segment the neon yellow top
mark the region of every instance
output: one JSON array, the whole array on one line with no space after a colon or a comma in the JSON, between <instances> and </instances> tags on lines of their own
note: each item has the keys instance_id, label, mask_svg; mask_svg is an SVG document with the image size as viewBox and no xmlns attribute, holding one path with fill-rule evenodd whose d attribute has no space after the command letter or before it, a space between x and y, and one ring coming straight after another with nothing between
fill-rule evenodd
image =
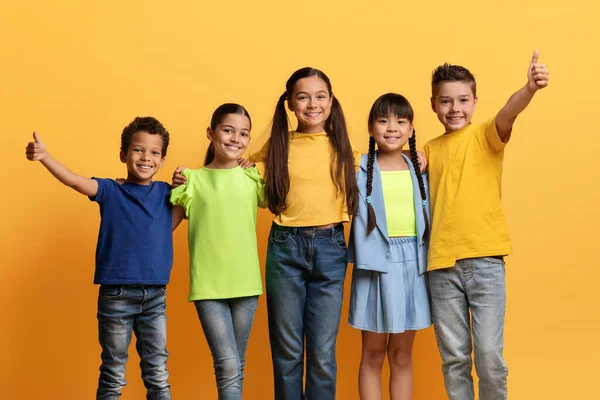
<instances>
[{"instance_id":1,"label":"neon yellow top","mask_svg":"<svg viewBox=\"0 0 600 400\"><path fill-rule=\"evenodd\" d=\"M182 173L187 179L187 183L172 190L170 200L173 205L182 205L189 220L188 227L188 243L190 259L190 287L188 300L219 299L243 297L263 294L257 247L256 230L257 206L264 206L264 182L255 168L211 169L205 167L196 170L186 169Z\"/></svg>"},{"instance_id":2,"label":"neon yellow top","mask_svg":"<svg viewBox=\"0 0 600 400\"><path fill-rule=\"evenodd\" d=\"M282 226L299 227L324 225L339 222L346 222L350 220L348 215L345 196L338 194L331 172L332 158L332 150L329 138L325 132L315 133L303 133L291 132L289 140L288 165L290 185L285 201L285 210L274 218L274 222ZM261 175L265 178L265 166L268 156L270 139L259 152L251 155L250 160L254 162ZM355 170L360 167L361 153L353 146Z\"/></svg>"},{"instance_id":3,"label":"neon yellow top","mask_svg":"<svg viewBox=\"0 0 600 400\"><path fill-rule=\"evenodd\" d=\"M396 171L381 171L382 186L386 215L386 220L389 237L410 236L416 236L416 222L412 178L409 170L398 170Z\"/></svg>"},{"instance_id":4,"label":"neon yellow top","mask_svg":"<svg viewBox=\"0 0 600 400\"><path fill-rule=\"evenodd\" d=\"M428 257L428 270L452 267L460 259L512 254L512 248L501 204L501 184L505 143L499 138L494 117L482 124L471 124L455 132L437 137L426 144L424 148L429 164L429 179L431 199L432 225Z\"/></svg>"}]
</instances>

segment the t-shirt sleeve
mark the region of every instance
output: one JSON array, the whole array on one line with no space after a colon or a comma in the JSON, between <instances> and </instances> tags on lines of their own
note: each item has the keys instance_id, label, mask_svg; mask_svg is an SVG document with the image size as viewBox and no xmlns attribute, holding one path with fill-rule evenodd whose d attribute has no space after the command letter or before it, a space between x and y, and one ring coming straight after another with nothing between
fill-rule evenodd
<instances>
[{"instance_id":1,"label":"t-shirt sleeve","mask_svg":"<svg viewBox=\"0 0 600 400\"><path fill-rule=\"evenodd\" d=\"M485 142L496 152L500 151L505 148L506 144L507 143L503 143L499 136L497 129L495 117L490 119L481 125L479 134L485 137Z\"/></svg>"},{"instance_id":2,"label":"t-shirt sleeve","mask_svg":"<svg viewBox=\"0 0 600 400\"><path fill-rule=\"evenodd\" d=\"M189 212L192 204L193 198L193 194L191 178L192 173L190 169L186 169L180 173L187 178L187 183L171 190L170 199L171 204L178 206L182 206L185 210L185 214L186 218L189 218Z\"/></svg>"},{"instance_id":3,"label":"t-shirt sleeve","mask_svg":"<svg viewBox=\"0 0 600 400\"><path fill-rule=\"evenodd\" d=\"M355 172L358 172L360 168L362 154L354 144L351 140L350 142L354 158L354 162Z\"/></svg>"},{"instance_id":4,"label":"t-shirt sleeve","mask_svg":"<svg viewBox=\"0 0 600 400\"><path fill-rule=\"evenodd\" d=\"M111 179L107 179L92 177L92 179L96 180L98 184L98 190L95 196L89 196L90 200L97 203L102 204L110 197L110 192L116 189L115 185L119 185L119 183Z\"/></svg>"},{"instance_id":5,"label":"t-shirt sleeve","mask_svg":"<svg viewBox=\"0 0 600 400\"><path fill-rule=\"evenodd\" d=\"M256 190L258 206L262 208L266 208L268 204L267 203L265 193L265 183L258 171L256 167L251 167L253 168L248 168L244 170L245 174L249 177L255 182L256 186Z\"/></svg>"},{"instance_id":6,"label":"t-shirt sleeve","mask_svg":"<svg viewBox=\"0 0 600 400\"><path fill-rule=\"evenodd\" d=\"M270 143L270 137L267 141L259 151L255 153L250 156L250 161L254 162L257 170L261 177L265 177L266 161L267 163Z\"/></svg>"}]
</instances>

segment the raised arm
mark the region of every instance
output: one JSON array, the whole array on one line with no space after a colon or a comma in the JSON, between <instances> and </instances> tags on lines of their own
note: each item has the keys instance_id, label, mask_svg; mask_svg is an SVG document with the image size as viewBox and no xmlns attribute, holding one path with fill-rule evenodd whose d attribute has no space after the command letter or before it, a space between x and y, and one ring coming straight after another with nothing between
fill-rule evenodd
<instances>
[{"instance_id":1,"label":"raised arm","mask_svg":"<svg viewBox=\"0 0 600 400\"><path fill-rule=\"evenodd\" d=\"M538 63L539 53L536 49L532 57L527 74L527 83L510 97L506 104L499 112L496 117L496 127L501 140L505 143L509 140L514 122L519 114L527 107L536 92L548 85L548 78L549 74L545 65Z\"/></svg>"},{"instance_id":2,"label":"raised arm","mask_svg":"<svg viewBox=\"0 0 600 400\"><path fill-rule=\"evenodd\" d=\"M31 161L40 161L51 174L62 183L87 196L95 196L98 191L98 183L94 180L74 173L62 164L53 158L48 152L45 145L40 139L35 131L33 134L34 141L28 143L26 150L27 159Z\"/></svg>"}]
</instances>

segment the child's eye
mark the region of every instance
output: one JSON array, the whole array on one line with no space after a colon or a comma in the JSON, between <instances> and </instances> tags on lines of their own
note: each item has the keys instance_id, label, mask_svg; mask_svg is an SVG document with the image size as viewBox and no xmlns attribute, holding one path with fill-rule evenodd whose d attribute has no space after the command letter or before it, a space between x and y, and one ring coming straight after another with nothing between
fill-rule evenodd
<instances>
[{"instance_id":1,"label":"child's eye","mask_svg":"<svg viewBox=\"0 0 600 400\"><path fill-rule=\"evenodd\" d=\"M318 98L320 99L324 99L328 96L323 95L319 95Z\"/></svg>"},{"instance_id":2,"label":"child's eye","mask_svg":"<svg viewBox=\"0 0 600 400\"><path fill-rule=\"evenodd\" d=\"M449 102L449 100L442 100L441 103L444 104L448 104Z\"/></svg>"},{"instance_id":3,"label":"child's eye","mask_svg":"<svg viewBox=\"0 0 600 400\"><path fill-rule=\"evenodd\" d=\"M227 128L226 127L223 131L227 133L231 133L231 129Z\"/></svg>"},{"instance_id":4,"label":"child's eye","mask_svg":"<svg viewBox=\"0 0 600 400\"><path fill-rule=\"evenodd\" d=\"M387 120L385 119L379 119L378 122L382 124L388 123L387 122Z\"/></svg>"},{"instance_id":5,"label":"child's eye","mask_svg":"<svg viewBox=\"0 0 600 400\"><path fill-rule=\"evenodd\" d=\"M307 99L307 96L301 96L297 97L298 100L303 101Z\"/></svg>"},{"instance_id":6,"label":"child's eye","mask_svg":"<svg viewBox=\"0 0 600 400\"><path fill-rule=\"evenodd\" d=\"M157 151L153 151L152 154L156 156L159 156L160 154L161 153Z\"/></svg>"},{"instance_id":7,"label":"child's eye","mask_svg":"<svg viewBox=\"0 0 600 400\"><path fill-rule=\"evenodd\" d=\"M464 103L468 102L468 99L461 99L461 102Z\"/></svg>"},{"instance_id":8,"label":"child's eye","mask_svg":"<svg viewBox=\"0 0 600 400\"><path fill-rule=\"evenodd\" d=\"M245 132L243 132L240 134L244 137L249 137L249 133Z\"/></svg>"},{"instance_id":9,"label":"child's eye","mask_svg":"<svg viewBox=\"0 0 600 400\"><path fill-rule=\"evenodd\" d=\"M135 148L137 149L133 149L134 152L141 152L141 149Z\"/></svg>"}]
</instances>

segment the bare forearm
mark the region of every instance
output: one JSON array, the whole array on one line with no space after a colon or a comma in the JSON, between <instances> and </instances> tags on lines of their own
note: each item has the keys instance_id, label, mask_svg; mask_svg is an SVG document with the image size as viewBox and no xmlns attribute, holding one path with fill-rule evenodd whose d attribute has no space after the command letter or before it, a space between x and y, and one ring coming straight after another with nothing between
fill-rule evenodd
<instances>
[{"instance_id":1,"label":"bare forearm","mask_svg":"<svg viewBox=\"0 0 600 400\"><path fill-rule=\"evenodd\" d=\"M528 85L525 85L511 96L504 107L499 112L496 118L496 126L501 139L503 140L510 135L514 123L517 117L530 103L536 91L530 89Z\"/></svg>"},{"instance_id":2,"label":"bare forearm","mask_svg":"<svg viewBox=\"0 0 600 400\"><path fill-rule=\"evenodd\" d=\"M50 154L46 154L46 156L42 159L40 161L49 172L58 180L65 185L72 188L77 191L88 196L94 196L97 192L97 183L95 180L75 174L62 164L53 158Z\"/></svg>"}]
</instances>

